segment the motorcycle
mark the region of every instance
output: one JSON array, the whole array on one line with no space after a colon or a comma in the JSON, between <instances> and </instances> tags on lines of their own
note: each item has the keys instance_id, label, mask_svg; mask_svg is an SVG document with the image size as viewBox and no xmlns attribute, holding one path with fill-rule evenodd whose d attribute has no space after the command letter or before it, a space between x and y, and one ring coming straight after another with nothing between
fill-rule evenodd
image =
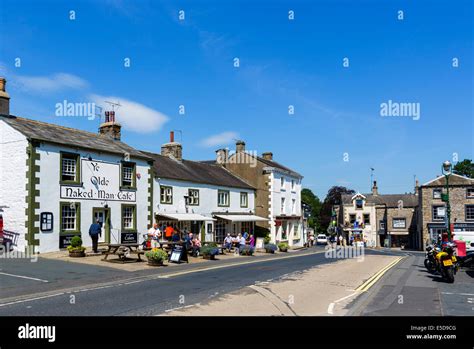
<instances>
[{"instance_id":1,"label":"motorcycle","mask_svg":"<svg viewBox=\"0 0 474 349\"><path fill-rule=\"evenodd\" d=\"M442 277L444 279L449 283L453 283L455 275L459 269L458 261L454 253L455 244L451 242L448 242L441 251L440 251L434 256L436 260L436 269Z\"/></svg>"},{"instance_id":2,"label":"motorcycle","mask_svg":"<svg viewBox=\"0 0 474 349\"><path fill-rule=\"evenodd\" d=\"M435 256L439 251L439 247L430 245L426 247L426 257L424 261L424 265L428 272L433 273L437 270L436 265L437 261Z\"/></svg>"}]
</instances>

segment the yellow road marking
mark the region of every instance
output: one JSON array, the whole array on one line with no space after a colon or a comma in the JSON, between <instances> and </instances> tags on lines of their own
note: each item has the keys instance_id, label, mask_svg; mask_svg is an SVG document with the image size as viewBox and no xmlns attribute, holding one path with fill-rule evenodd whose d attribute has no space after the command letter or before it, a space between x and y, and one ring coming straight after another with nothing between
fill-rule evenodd
<instances>
[{"instance_id":1,"label":"yellow road marking","mask_svg":"<svg viewBox=\"0 0 474 349\"><path fill-rule=\"evenodd\" d=\"M357 292L365 292L369 290L382 276L397 264L403 259L406 257L398 257L398 258L390 263L375 274L365 282L356 289Z\"/></svg>"}]
</instances>

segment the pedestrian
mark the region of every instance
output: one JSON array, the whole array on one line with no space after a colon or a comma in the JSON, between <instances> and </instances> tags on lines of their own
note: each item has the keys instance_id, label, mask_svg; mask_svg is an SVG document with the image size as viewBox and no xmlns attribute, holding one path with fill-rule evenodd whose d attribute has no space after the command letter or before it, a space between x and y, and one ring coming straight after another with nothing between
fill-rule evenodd
<instances>
[{"instance_id":1,"label":"pedestrian","mask_svg":"<svg viewBox=\"0 0 474 349\"><path fill-rule=\"evenodd\" d=\"M314 244L315 239L314 234L311 234L310 237L310 243L311 247L315 245Z\"/></svg>"},{"instance_id":2,"label":"pedestrian","mask_svg":"<svg viewBox=\"0 0 474 349\"><path fill-rule=\"evenodd\" d=\"M159 240L161 239L162 235L157 223L154 223L152 227L149 229L148 234L149 239L151 239L151 248L158 248L159 246Z\"/></svg>"},{"instance_id":3,"label":"pedestrian","mask_svg":"<svg viewBox=\"0 0 474 349\"><path fill-rule=\"evenodd\" d=\"M95 223L91 224L89 231L89 234L92 240L92 248L94 253L98 253L98 240L100 235L101 237L102 229L99 219L97 219Z\"/></svg>"},{"instance_id":4,"label":"pedestrian","mask_svg":"<svg viewBox=\"0 0 474 349\"><path fill-rule=\"evenodd\" d=\"M169 224L168 224L165 230L165 237L168 241L171 240L171 239L173 235L174 231L173 227Z\"/></svg>"},{"instance_id":5,"label":"pedestrian","mask_svg":"<svg viewBox=\"0 0 474 349\"><path fill-rule=\"evenodd\" d=\"M253 234L250 235L249 246L251 246L253 248L255 245L255 238Z\"/></svg>"}]
</instances>

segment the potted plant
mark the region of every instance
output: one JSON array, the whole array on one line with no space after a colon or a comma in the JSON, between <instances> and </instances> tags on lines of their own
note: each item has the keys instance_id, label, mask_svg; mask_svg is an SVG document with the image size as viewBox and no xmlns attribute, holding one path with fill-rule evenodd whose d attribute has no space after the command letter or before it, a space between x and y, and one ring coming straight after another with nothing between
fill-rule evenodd
<instances>
[{"instance_id":1,"label":"potted plant","mask_svg":"<svg viewBox=\"0 0 474 349\"><path fill-rule=\"evenodd\" d=\"M269 243L264 245L264 248L267 254L268 253L274 254L275 252L278 248L275 244Z\"/></svg>"},{"instance_id":2,"label":"potted plant","mask_svg":"<svg viewBox=\"0 0 474 349\"><path fill-rule=\"evenodd\" d=\"M200 254L202 254L204 259L206 259L215 260L215 256L219 254L219 249L211 245L204 245L200 250Z\"/></svg>"},{"instance_id":3,"label":"potted plant","mask_svg":"<svg viewBox=\"0 0 474 349\"><path fill-rule=\"evenodd\" d=\"M254 248L251 246L245 245L247 246L242 246L239 250L240 255L247 256L252 256L254 252Z\"/></svg>"},{"instance_id":4,"label":"potted plant","mask_svg":"<svg viewBox=\"0 0 474 349\"><path fill-rule=\"evenodd\" d=\"M264 245L269 244L271 240L271 237L268 235L267 234L264 238Z\"/></svg>"},{"instance_id":5,"label":"potted plant","mask_svg":"<svg viewBox=\"0 0 474 349\"><path fill-rule=\"evenodd\" d=\"M288 244L284 242L282 242L278 244L278 249L279 247L280 252L288 252L288 248L289 248Z\"/></svg>"},{"instance_id":6,"label":"potted plant","mask_svg":"<svg viewBox=\"0 0 474 349\"><path fill-rule=\"evenodd\" d=\"M85 252L86 248L82 246L82 241L81 237L77 236L75 236L71 239L71 243L67 248L69 252L69 256L74 258L81 257L85 257Z\"/></svg>"},{"instance_id":7,"label":"potted plant","mask_svg":"<svg viewBox=\"0 0 474 349\"><path fill-rule=\"evenodd\" d=\"M147 257L148 261L148 265L153 266L162 266L164 261L168 258L168 254L163 250L158 248L154 248L151 250L146 252L145 255Z\"/></svg>"}]
</instances>

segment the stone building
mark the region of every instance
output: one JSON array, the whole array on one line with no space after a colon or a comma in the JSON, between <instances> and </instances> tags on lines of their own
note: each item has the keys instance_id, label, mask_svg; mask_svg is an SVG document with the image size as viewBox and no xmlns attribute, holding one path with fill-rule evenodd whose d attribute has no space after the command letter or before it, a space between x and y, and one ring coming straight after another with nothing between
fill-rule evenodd
<instances>
[{"instance_id":1,"label":"stone building","mask_svg":"<svg viewBox=\"0 0 474 349\"><path fill-rule=\"evenodd\" d=\"M442 201L442 194L446 194L446 180L445 176L440 176L420 186L418 191L419 201L418 234L420 237L423 248L433 240L436 240L439 234L445 231L447 227L446 220L446 203ZM449 195L451 210L451 222L454 232L467 231L474 231L474 180L457 174L452 174L449 178Z\"/></svg>"}]
</instances>

